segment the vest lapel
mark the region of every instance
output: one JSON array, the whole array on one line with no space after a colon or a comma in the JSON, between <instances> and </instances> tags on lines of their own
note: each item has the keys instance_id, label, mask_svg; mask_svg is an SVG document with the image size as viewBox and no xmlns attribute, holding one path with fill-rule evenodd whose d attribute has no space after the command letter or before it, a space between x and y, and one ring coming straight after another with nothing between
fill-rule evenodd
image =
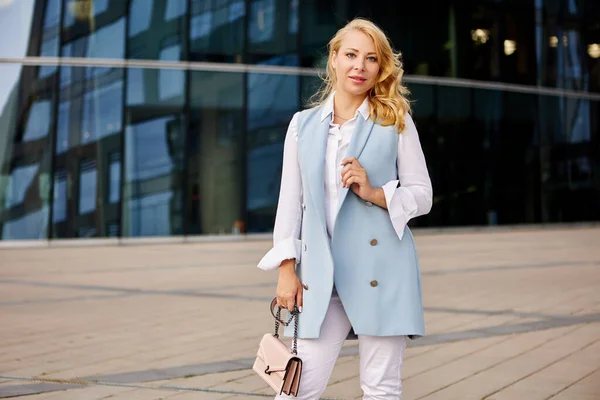
<instances>
[{"instance_id":1,"label":"vest lapel","mask_svg":"<svg viewBox=\"0 0 600 400\"><path fill-rule=\"evenodd\" d=\"M322 226L324 232L326 232L326 223L324 181L327 138L328 138L331 116L329 116L319 123L320 115L320 111L313 116L317 123L316 128L305 138L310 139L304 143L308 162L307 169L309 173L310 192L312 196L312 200ZM312 124L307 124L306 128L310 129L316 126Z\"/></svg>"},{"instance_id":2,"label":"vest lapel","mask_svg":"<svg viewBox=\"0 0 600 400\"><path fill-rule=\"evenodd\" d=\"M357 123L346 154L345 158L352 157L356 157L360 162L359 158L365 146L373 128L374 122L370 118L365 121L360 115L357 120ZM338 212L341 207L350 189L348 188L341 188L338 204Z\"/></svg>"}]
</instances>

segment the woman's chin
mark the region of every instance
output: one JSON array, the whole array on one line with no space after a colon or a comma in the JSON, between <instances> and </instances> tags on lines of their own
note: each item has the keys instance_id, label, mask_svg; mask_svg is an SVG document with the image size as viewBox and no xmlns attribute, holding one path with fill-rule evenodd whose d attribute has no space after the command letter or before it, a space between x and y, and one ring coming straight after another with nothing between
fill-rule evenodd
<instances>
[{"instance_id":1,"label":"woman's chin","mask_svg":"<svg viewBox=\"0 0 600 400\"><path fill-rule=\"evenodd\" d=\"M355 85L351 85L350 87L347 86L343 88L343 91L347 94L351 96L362 96L366 95L370 88L365 85L364 87L360 87Z\"/></svg>"}]
</instances>

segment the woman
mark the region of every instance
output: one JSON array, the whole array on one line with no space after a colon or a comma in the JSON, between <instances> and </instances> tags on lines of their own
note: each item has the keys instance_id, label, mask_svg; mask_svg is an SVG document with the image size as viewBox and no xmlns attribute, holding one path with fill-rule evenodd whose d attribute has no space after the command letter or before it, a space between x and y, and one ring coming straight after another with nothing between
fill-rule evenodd
<instances>
[{"instance_id":1,"label":"woman","mask_svg":"<svg viewBox=\"0 0 600 400\"><path fill-rule=\"evenodd\" d=\"M401 85L402 67L399 54L394 53L385 34L371 21L356 19L347 24L330 40L327 73L315 107L295 114L290 123L285 141L281 188L274 230L274 246L257 265L263 270L278 269L277 305L291 311L296 305L299 309L298 355L304 361L298 399L318 399L324 391L344 340L358 336L360 360L360 383L365 399L401 399L400 371L407 338L424 335L419 268L412 236L406 224L409 219L428 213L432 203L432 188L417 131L409 113L410 105L405 95L409 92Z\"/></svg>"}]
</instances>

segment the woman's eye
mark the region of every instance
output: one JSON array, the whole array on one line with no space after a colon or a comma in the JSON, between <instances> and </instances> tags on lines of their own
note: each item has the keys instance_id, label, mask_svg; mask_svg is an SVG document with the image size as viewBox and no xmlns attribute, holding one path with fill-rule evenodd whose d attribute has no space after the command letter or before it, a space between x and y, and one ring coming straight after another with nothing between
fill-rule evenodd
<instances>
[{"instance_id":1,"label":"woman's eye","mask_svg":"<svg viewBox=\"0 0 600 400\"><path fill-rule=\"evenodd\" d=\"M354 58L355 56L355 54L353 53L347 53L346 56L350 58Z\"/></svg>"},{"instance_id":2,"label":"woman's eye","mask_svg":"<svg viewBox=\"0 0 600 400\"><path fill-rule=\"evenodd\" d=\"M372 56L368 58L369 61L376 62L377 60L377 58L373 56Z\"/></svg>"}]
</instances>

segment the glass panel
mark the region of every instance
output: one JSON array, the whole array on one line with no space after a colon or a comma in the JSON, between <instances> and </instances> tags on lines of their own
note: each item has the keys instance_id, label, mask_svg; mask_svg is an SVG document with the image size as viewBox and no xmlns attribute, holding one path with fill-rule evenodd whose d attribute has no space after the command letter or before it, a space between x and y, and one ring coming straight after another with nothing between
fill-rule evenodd
<instances>
[{"instance_id":1,"label":"glass panel","mask_svg":"<svg viewBox=\"0 0 600 400\"><path fill-rule=\"evenodd\" d=\"M80 140L81 144L91 143L108 136L113 135L121 130L122 118L122 100L123 82L120 80L89 91L85 93L83 101L82 128Z\"/></svg>"},{"instance_id":2,"label":"glass panel","mask_svg":"<svg viewBox=\"0 0 600 400\"><path fill-rule=\"evenodd\" d=\"M186 37L185 10L186 0L136 0L131 3L128 48L128 58L177 61L185 59L185 55L181 49ZM179 70L171 76L174 80L182 75ZM165 70L167 78L169 73ZM177 81L175 87L181 82ZM165 13L169 14L167 19Z\"/></svg>"},{"instance_id":3,"label":"glass panel","mask_svg":"<svg viewBox=\"0 0 600 400\"><path fill-rule=\"evenodd\" d=\"M58 37L53 37L46 40L42 43L39 56L43 57L58 57ZM39 67L39 77L44 78L49 76L53 74L57 69L56 65L44 65Z\"/></svg>"},{"instance_id":4,"label":"glass panel","mask_svg":"<svg viewBox=\"0 0 600 400\"><path fill-rule=\"evenodd\" d=\"M259 62L274 55L293 54L297 51L298 0L284 0L280 1L270 0L250 0L249 29L249 52L250 62Z\"/></svg>"},{"instance_id":5,"label":"glass panel","mask_svg":"<svg viewBox=\"0 0 600 400\"><path fill-rule=\"evenodd\" d=\"M120 153L113 153L110 155L109 176L109 192L108 199L109 203L113 204L119 202L121 198L121 166Z\"/></svg>"},{"instance_id":6,"label":"glass panel","mask_svg":"<svg viewBox=\"0 0 600 400\"><path fill-rule=\"evenodd\" d=\"M248 77L248 102L247 119L248 123L247 172L247 196L246 201L248 217L247 226L247 232L263 232L272 230L278 201L282 167L283 145L289 123L294 113L298 111L300 106L299 85L299 80L298 76L250 73Z\"/></svg>"},{"instance_id":7,"label":"glass panel","mask_svg":"<svg viewBox=\"0 0 600 400\"><path fill-rule=\"evenodd\" d=\"M57 57L59 49L59 39L60 5L61 7L60 0L47 0L45 5L43 25L43 30L41 34L41 40L42 40L39 51L39 56L46 57ZM44 78L53 74L57 69L56 65L45 65L39 67L39 77Z\"/></svg>"},{"instance_id":8,"label":"glass panel","mask_svg":"<svg viewBox=\"0 0 600 400\"><path fill-rule=\"evenodd\" d=\"M165 20L169 21L180 17L184 16L187 10L187 0L167 0L165 11Z\"/></svg>"},{"instance_id":9,"label":"glass panel","mask_svg":"<svg viewBox=\"0 0 600 400\"><path fill-rule=\"evenodd\" d=\"M78 201L79 207L79 214L82 215L96 211L97 176L97 170L95 161L83 161L80 166L79 187L79 197Z\"/></svg>"},{"instance_id":10,"label":"glass panel","mask_svg":"<svg viewBox=\"0 0 600 400\"><path fill-rule=\"evenodd\" d=\"M51 126L51 118L52 112L51 108L54 103L50 100L41 100L33 103L30 110L22 140L25 142L38 140L47 136Z\"/></svg>"},{"instance_id":11,"label":"glass panel","mask_svg":"<svg viewBox=\"0 0 600 400\"><path fill-rule=\"evenodd\" d=\"M181 116L176 114L128 125L126 132L125 183L125 195L123 207L123 232L129 236L165 236L183 233L181 174L183 169L184 147L184 134ZM132 114L143 110L134 110Z\"/></svg>"},{"instance_id":12,"label":"glass panel","mask_svg":"<svg viewBox=\"0 0 600 400\"><path fill-rule=\"evenodd\" d=\"M127 105L137 105L145 103L145 92L144 77L146 70L142 69L131 68L127 70Z\"/></svg>"},{"instance_id":13,"label":"glass panel","mask_svg":"<svg viewBox=\"0 0 600 400\"><path fill-rule=\"evenodd\" d=\"M82 36L89 37L92 32L98 31L105 27L113 24L124 17L126 13L127 0L96 0L92 1L84 0L63 0L64 5L63 26L63 42L70 42ZM123 30L119 37L113 37L114 41L109 44L117 48L121 47L125 37ZM98 54L90 54L89 57L98 57Z\"/></svg>"},{"instance_id":14,"label":"glass panel","mask_svg":"<svg viewBox=\"0 0 600 400\"><path fill-rule=\"evenodd\" d=\"M122 18L116 22L106 26L91 34L88 39L86 45L86 52L85 57L92 58L119 59L124 58L124 44L123 39L125 27L125 20ZM94 67L87 67L87 78L97 77L110 71L111 67Z\"/></svg>"},{"instance_id":15,"label":"glass panel","mask_svg":"<svg viewBox=\"0 0 600 400\"><path fill-rule=\"evenodd\" d=\"M197 61L207 60L214 61L230 61L239 60L243 51L246 10L244 0L222 0L218 1L200 0L191 0L190 43L191 54L190 59Z\"/></svg>"},{"instance_id":16,"label":"glass panel","mask_svg":"<svg viewBox=\"0 0 600 400\"><path fill-rule=\"evenodd\" d=\"M110 18L112 13L118 12L123 16L123 7L127 0L64 0L65 6L65 11L63 21L63 27L68 28L72 27L78 24L86 24L95 25L98 21L103 19L106 17Z\"/></svg>"},{"instance_id":17,"label":"glass panel","mask_svg":"<svg viewBox=\"0 0 600 400\"><path fill-rule=\"evenodd\" d=\"M176 70L130 69L128 73L128 106L126 110L126 122L124 171L123 214L122 227L124 236L163 236L183 234L183 174L185 154L185 120L183 116L184 104L185 71ZM178 45L163 50L163 57L178 58L180 51ZM171 77L173 87L169 88L166 78Z\"/></svg>"},{"instance_id":18,"label":"glass panel","mask_svg":"<svg viewBox=\"0 0 600 400\"><path fill-rule=\"evenodd\" d=\"M191 124L189 132L187 173L189 177L186 199L186 219L190 225L187 231L192 234L203 233L232 233L238 230L242 220L243 198L242 190L245 177L245 167L242 162L243 149L242 134L244 81L241 74L215 72L202 72L192 71L190 87L191 103Z\"/></svg>"},{"instance_id":19,"label":"glass panel","mask_svg":"<svg viewBox=\"0 0 600 400\"><path fill-rule=\"evenodd\" d=\"M60 0L45 0L46 6L43 26L45 28L58 27L60 20L60 10L61 4Z\"/></svg>"},{"instance_id":20,"label":"glass panel","mask_svg":"<svg viewBox=\"0 0 600 400\"><path fill-rule=\"evenodd\" d=\"M249 40L252 45L272 40L275 26L274 19L275 12L274 8L275 8L274 0L251 0L251 10L249 26Z\"/></svg>"},{"instance_id":21,"label":"glass panel","mask_svg":"<svg viewBox=\"0 0 600 400\"><path fill-rule=\"evenodd\" d=\"M2 34L0 34L0 57L11 57L19 58L28 55L37 56L39 49L39 37L44 26L44 17L40 11L37 12L37 20L33 21L34 11L36 8L36 0L20 0L6 1L0 1L0 25L2 28ZM38 46L29 49L30 43L29 44L30 37L38 38L37 40ZM49 23L53 22L51 16L49 16ZM32 33L32 27L36 29Z\"/></svg>"},{"instance_id":22,"label":"glass panel","mask_svg":"<svg viewBox=\"0 0 600 400\"><path fill-rule=\"evenodd\" d=\"M185 71L181 70L160 70L159 75L159 97L161 101L172 99L179 104L183 101L184 93ZM177 44L165 48L161 51L160 58L162 60L166 60L173 61L180 60L181 56L181 45Z\"/></svg>"},{"instance_id":23,"label":"glass panel","mask_svg":"<svg viewBox=\"0 0 600 400\"><path fill-rule=\"evenodd\" d=\"M98 15L102 13L107 11L109 6L109 0L94 0L93 3L94 11L94 15Z\"/></svg>"},{"instance_id":24,"label":"glass panel","mask_svg":"<svg viewBox=\"0 0 600 400\"><path fill-rule=\"evenodd\" d=\"M25 239L43 239L47 237L50 208L51 172L51 133L53 128L54 87L50 84L38 86L37 75L37 67L24 67L9 65L0 65L0 73L7 81L7 88L0 88L0 238L4 240Z\"/></svg>"},{"instance_id":25,"label":"glass panel","mask_svg":"<svg viewBox=\"0 0 600 400\"><path fill-rule=\"evenodd\" d=\"M53 217L53 237L61 238L70 237L105 237L115 233L108 230L111 226L119 223L120 192L115 190L115 185L120 185L120 175L115 177L121 153L121 137L123 130L123 69L107 68L101 76L97 70L91 73L89 67L69 67L69 74L61 74L61 87L60 102L57 108L58 112L55 167L56 174L54 195L56 196L53 209L60 212L59 217ZM78 49L79 43L86 43L85 39L74 44L73 48Z\"/></svg>"},{"instance_id":26,"label":"glass panel","mask_svg":"<svg viewBox=\"0 0 600 400\"><path fill-rule=\"evenodd\" d=\"M52 221L54 224L65 221L67 217L67 176L66 171L62 170L63 171L58 170L55 172L54 183L53 208L53 214Z\"/></svg>"},{"instance_id":27,"label":"glass panel","mask_svg":"<svg viewBox=\"0 0 600 400\"><path fill-rule=\"evenodd\" d=\"M132 37L142 32L147 30L150 26L153 10L154 0L132 0L131 5L129 23L129 30L128 35Z\"/></svg>"}]
</instances>

